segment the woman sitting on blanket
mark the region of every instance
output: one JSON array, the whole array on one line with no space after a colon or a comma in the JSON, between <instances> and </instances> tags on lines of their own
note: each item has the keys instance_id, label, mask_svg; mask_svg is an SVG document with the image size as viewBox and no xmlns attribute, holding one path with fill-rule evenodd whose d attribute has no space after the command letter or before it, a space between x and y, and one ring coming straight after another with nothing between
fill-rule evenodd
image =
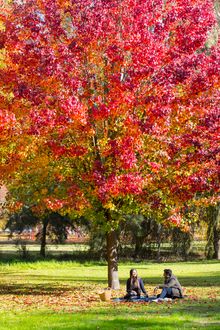
<instances>
[{"instance_id":1,"label":"woman sitting on blanket","mask_svg":"<svg viewBox=\"0 0 220 330\"><path fill-rule=\"evenodd\" d=\"M158 289L162 289L161 293L156 297L163 299L166 298L173 298L171 299L179 298L183 298L183 293L182 288L177 278L172 274L172 270L170 269L164 269L164 275L163 273L164 279L164 284L162 284L156 287L154 290L155 294Z\"/></svg>"},{"instance_id":2,"label":"woman sitting on blanket","mask_svg":"<svg viewBox=\"0 0 220 330\"><path fill-rule=\"evenodd\" d=\"M142 292L144 293L146 297L148 297L147 293L144 287L144 284L142 279L138 277L137 270L135 269L131 269L130 272L130 277L127 281L126 288L127 293L124 298L127 299L128 299L140 298Z\"/></svg>"}]
</instances>

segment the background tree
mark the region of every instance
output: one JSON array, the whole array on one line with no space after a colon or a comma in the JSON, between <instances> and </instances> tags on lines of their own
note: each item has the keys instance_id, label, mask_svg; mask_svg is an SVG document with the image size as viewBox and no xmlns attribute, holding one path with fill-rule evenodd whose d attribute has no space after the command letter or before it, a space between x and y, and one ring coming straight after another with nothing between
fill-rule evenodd
<instances>
[{"instance_id":1,"label":"background tree","mask_svg":"<svg viewBox=\"0 0 220 330\"><path fill-rule=\"evenodd\" d=\"M108 272L109 287L119 288L117 269L117 240L116 229L125 214L141 213L149 215L155 214L160 221L166 217L168 222L179 225L187 203L216 202L219 189L219 154L217 138L218 128L219 47L212 47L204 52L207 35L215 23L212 0L145 1L119 0L84 0L72 1L40 0L35 2L28 0L21 3L15 2L4 18L5 24L4 43L6 68L2 68L0 73L2 96L1 114L9 113L9 121L2 120L3 133L13 138L6 141L4 150L5 179L8 172L18 170L19 161L24 164L31 159L32 145L44 151L54 165L64 187L60 201L55 190L49 196L52 204L75 216L84 214L94 221L102 222L107 238ZM16 160L12 168L6 166ZM36 161L36 150L31 162Z\"/></svg>"},{"instance_id":2,"label":"background tree","mask_svg":"<svg viewBox=\"0 0 220 330\"><path fill-rule=\"evenodd\" d=\"M51 242L56 244L65 242L67 238L68 232L68 228L72 228L72 223L68 217L63 216L56 212L47 212L43 217L39 218L32 212L30 208L23 206L20 212L15 213L10 216L6 224L5 228L9 229L11 237L15 233L21 237L23 233L27 230L35 231L36 233L35 239L40 242L40 255L44 258L46 255L46 251L47 239Z\"/></svg>"},{"instance_id":3,"label":"background tree","mask_svg":"<svg viewBox=\"0 0 220 330\"><path fill-rule=\"evenodd\" d=\"M36 236L37 240L39 240L41 244L40 253L41 256L44 257L46 256L46 251L47 239L52 243L58 244L59 243L63 243L66 241L68 234L68 229L72 227L72 223L68 217L67 216L63 216L56 212L50 212L44 216L41 220L42 226L38 232Z\"/></svg>"},{"instance_id":4,"label":"background tree","mask_svg":"<svg viewBox=\"0 0 220 330\"><path fill-rule=\"evenodd\" d=\"M206 255L208 259L213 258L220 259L220 209L219 205L215 206L210 206L204 210L203 211L203 217L206 221L208 225L207 232L207 240L206 251Z\"/></svg>"},{"instance_id":5,"label":"background tree","mask_svg":"<svg viewBox=\"0 0 220 330\"><path fill-rule=\"evenodd\" d=\"M152 247L156 248L157 254L156 252L156 257L159 261L160 257L160 252L161 244L163 240L163 233L165 228L155 219L149 217L145 217L140 214L138 215L129 215L125 217L125 222L122 222L120 227L121 237L121 242L122 246L130 242L133 248L132 254L130 256L135 259L139 259L144 257L151 258L153 254L155 258L155 252L152 251Z\"/></svg>"}]
</instances>

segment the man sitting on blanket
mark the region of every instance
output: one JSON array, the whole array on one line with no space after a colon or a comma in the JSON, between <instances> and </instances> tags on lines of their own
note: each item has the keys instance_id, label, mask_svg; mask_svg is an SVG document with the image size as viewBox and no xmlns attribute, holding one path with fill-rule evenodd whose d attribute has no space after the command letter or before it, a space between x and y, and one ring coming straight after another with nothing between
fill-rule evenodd
<instances>
[{"instance_id":1,"label":"man sitting on blanket","mask_svg":"<svg viewBox=\"0 0 220 330\"><path fill-rule=\"evenodd\" d=\"M158 289L162 289L161 293L157 296L157 297L161 299L168 298L173 298L171 299L179 298L183 298L183 291L181 286L177 278L172 274L172 270L168 269L164 269L164 275L163 273L164 279L164 284L158 285L160 286L155 287L154 292L155 294Z\"/></svg>"}]
</instances>

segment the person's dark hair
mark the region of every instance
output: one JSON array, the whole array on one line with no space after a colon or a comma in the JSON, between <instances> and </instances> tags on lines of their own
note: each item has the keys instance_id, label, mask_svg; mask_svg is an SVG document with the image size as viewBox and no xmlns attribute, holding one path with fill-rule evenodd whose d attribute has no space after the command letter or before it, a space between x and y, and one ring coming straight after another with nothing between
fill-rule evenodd
<instances>
[{"instance_id":1,"label":"person's dark hair","mask_svg":"<svg viewBox=\"0 0 220 330\"><path fill-rule=\"evenodd\" d=\"M170 269L164 269L165 276L166 275L170 277L172 276L172 270Z\"/></svg>"},{"instance_id":2,"label":"person's dark hair","mask_svg":"<svg viewBox=\"0 0 220 330\"><path fill-rule=\"evenodd\" d=\"M131 269L130 272L130 279L132 276L133 271L136 271L137 275L138 274L136 269Z\"/></svg>"},{"instance_id":3,"label":"person's dark hair","mask_svg":"<svg viewBox=\"0 0 220 330\"><path fill-rule=\"evenodd\" d=\"M130 272L130 279L131 287L139 288L140 284L139 286L138 275L138 274L136 269L131 269ZM134 279L133 279L132 275L133 271L136 271L137 275L138 276Z\"/></svg>"}]
</instances>

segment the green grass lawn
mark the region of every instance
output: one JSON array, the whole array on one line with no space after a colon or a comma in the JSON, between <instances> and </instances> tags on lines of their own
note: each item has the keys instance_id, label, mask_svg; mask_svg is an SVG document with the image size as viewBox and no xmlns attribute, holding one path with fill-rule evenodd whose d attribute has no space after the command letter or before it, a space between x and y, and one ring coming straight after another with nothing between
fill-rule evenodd
<instances>
[{"instance_id":1,"label":"green grass lawn","mask_svg":"<svg viewBox=\"0 0 220 330\"><path fill-rule=\"evenodd\" d=\"M161 275L164 268L171 268L180 280L183 286L187 287L187 298L176 302L159 304L153 303L126 303L100 302L98 292L107 286L106 276L107 268L105 263L97 262L78 263L74 262L41 261L37 262L28 262L0 263L0 329L20 329L24 330L37 329L142 329L220 329L220 262L211 261L168 263L120 263L119 268L119 274L121 282L121 290L112 292L114 297L124 296L125 290L125 284L130 268L136 267L139 274L144 280L146 288L151 295L156 284L162 281Z\"/></svg>"}]
</instances>

